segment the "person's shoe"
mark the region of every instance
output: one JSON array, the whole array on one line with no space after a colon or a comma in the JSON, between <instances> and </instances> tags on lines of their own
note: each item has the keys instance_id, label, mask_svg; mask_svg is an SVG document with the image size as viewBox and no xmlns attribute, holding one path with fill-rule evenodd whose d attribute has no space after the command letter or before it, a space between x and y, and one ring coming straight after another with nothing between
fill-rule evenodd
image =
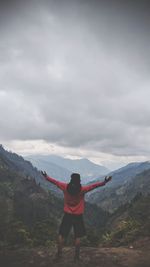
<instances>
[{"instance_id":1,"label":"person's shoe","mask_svg":"<svg viewBox=\"0 0 150 267\"><path fill-rule=\"evenodd\" d=\"M74 259L75 264L76 263L80 261L80 257L75 256Z\"/></svg>"},{"instance_id":2,"label":"person's shoe","mask_svg":"<svg viewBox=\"0 0 150 267\"><path fill-rule=\"evenodd\" d=\"M75 248L74 261L75 262L79 262L80 260L80 246L76 246Z\"/></svg>"},{"instance_id":3,"label":"person's shoe","mask_svg":"<svg viewBox=\"0 0 150 267\"><path fill-rule=\"evenodd\" d=\"M59 262L62 258L62 254L60 254L56 253L55 257L53 258L53 262Z\"/></svg>"}]
</instances>

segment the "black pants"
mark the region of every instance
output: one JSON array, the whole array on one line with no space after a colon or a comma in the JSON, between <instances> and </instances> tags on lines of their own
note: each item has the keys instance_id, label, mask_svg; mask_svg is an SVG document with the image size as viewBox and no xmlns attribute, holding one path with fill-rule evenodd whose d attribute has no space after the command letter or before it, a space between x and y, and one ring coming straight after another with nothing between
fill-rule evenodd
<instances>
[{"instance_id":1,"label":"black pants","mask_svg":"<svg viewBox=\"0 0 150 267\"><path fill-rule=\"evenodd\" d=\"M75 238L79 238L84 236L85 234L86 236L86 232L85 228L82 214L78 215L66 213L65 212L59 229L59 234L63 236L65 238L67 238L68 235L72 227L73 227Z\"/></svg>"}]
</instances>

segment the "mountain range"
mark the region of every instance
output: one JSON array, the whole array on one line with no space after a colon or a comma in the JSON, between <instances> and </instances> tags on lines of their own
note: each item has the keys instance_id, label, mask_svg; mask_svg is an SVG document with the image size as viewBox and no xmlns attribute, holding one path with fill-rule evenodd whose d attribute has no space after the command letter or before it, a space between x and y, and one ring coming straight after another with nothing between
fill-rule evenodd
<instances>
[{"instance_id":1,"label":"mountain range","mask_svg":"<svg viewBox=\"0 0 150 267\"><path fill-rule=\"evenodd\" d=\"M0 147L0 156L2 161L6 162L8 167L12 172L15 171L18 173L19 173L26 178L31 179L31 178L35 180L37 184L38 184L43 188L47 190L51 190L53 193L59 197L62 197L62 195L60 191L57 187L50 183L46 181L45 180L38 169L32 165L32 164L30 161L26 160L21 156L17 154L10 151L5 150L1 144Z\"/></svg>"},{"instance_id":2,"label":"mountain range","mask_svg":"<svg viewBox=\"0 0 150 267\"><path fill-rule=\"evenodd\" d=\"M99 175L99 179L94 179L97 172L97 177L100 172L101 166L95 164L86 159L76 160L65 159L61 157L57 156L39 156L27 157L28 160L26 160L22 157L14 153L7 151L0 145L0 156L4 158L9 166L9 168L18 172L19 172L26 177L31 177L35 179L36 183L41 185L44 189L52 191L57 197L62 197L62 192L53 185L44 180L37 168L33 166L29 159L35 162L34 166L38 166L39 169L46 170L48 174L49 174L59 180L68 181L70 180L70 174L74 171L81 170L83 175L86 165L89 172L89 177L91 177L92 172L93 178L91 181L90 178L81 178L86 184L88 181L92 182L103 179L103 175ZM91 203L96 204L100 207L110 212L112 212L120 206L134 198L135 195L139 192L145 194L149 192L150 178L149 174L150 166L150 161L145 162L131 163L115 171L107 173L113 176L112 181L105 186L90 192L86 197L86 200ZM68 169L72 167L72 172ZM84 177L88 177L88 174Z\"/></svg>"},{"instance_id":3,"label":"mountain range","mask_svg":"<svg viewBox=\"0 0 150 267\"><path fill-rule=\"evenodd\" d=\"M39 169L45 170L49 175L56 178L64 181L68 181L70 178L71 173L75 172L80 173L83 185L101 176L103 176L109 173L111 171L110 170L103 166L94 163L85 158L81 159L77 159L75 160L53 155L32 155L30 156L25 157L25 159L29 160L33 165Z\"/></svg>"},{"instance_id":4,"label":"mountain range","mask_svg":"<svg viewBox=\"0 0 150 267\"><path fill-rule=\"evenodd\" d=\"M115 171L110 173L109 175L112 175L112 182L107 185L106 187L102 188L100 188L96 190L87 196L87 200L92 203L96 203L96 204L104 209L108 210L111 212L118 208L120 206L133 199L137 193L147 194L150 193L150 163L148 160L147 162L133 163L131 163L126 166Z\"/></svg>"},{"instance_id":5,"label":"mountain range","mask_svg":"<svg viewBox=\"0 0 150 267\"><path fill-rule=\"evenodd\" d=\"M62 196L60 191L53 185L44 180L39 170L45 170L50 175L55 178L59 180L68 181L70 180L70 174L74 171L79 171L82 175L82 183L92 182L103 179L102 173L108 170L100 166L93 163L86 159L75 160L67 159L57 156L50 155L48 156L32 156L25 158L29 160L26 160L20 156L15 153L10 152L4 149L2 145L0 147L0 155L3 159L7 161L9 168L15 171L19 172L26 177L28 176L34 178L37 184L40 184L44 189L49 189L58 196ZM145 162L131 163L115 171L107 173L113 177L112 181L105 186L95 190L88 194L87 199L90 203L95 203L101 207L107 210L112 211L117 208L121 205L125 203L125 201L130 200L135 196L137 192L143 192L141 193L149 192L149 187L150 179L149 175L150 165L150 161ZM95 180L94 177L100 178ZM102 171L100 176L100 170ZM34 166L31 164L34 163Z\"/></svg>"}]
</instances>

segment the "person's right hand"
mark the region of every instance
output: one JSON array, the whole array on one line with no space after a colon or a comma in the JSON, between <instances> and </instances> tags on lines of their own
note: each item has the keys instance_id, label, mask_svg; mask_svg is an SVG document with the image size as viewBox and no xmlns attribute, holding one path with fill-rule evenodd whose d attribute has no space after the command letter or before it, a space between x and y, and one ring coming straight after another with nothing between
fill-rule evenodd
<instances>
[{"instance_id":1,"label":"person's right hand","mask_svg":"<svg viewBox=\"0 0 150 267\"><path fill-rule=\"evenodd\" d=\"M106 176L105 179L106 184L107 182L111 181L112 177L113 176Z\"/></svg>"},{"instance_id":2,"label":"person's right hand","mask_svg":"<svg viewBox=\"0 0 150 267\"><path fill-rule=\"evenodd\" d=\"M47 177L47 173L45 171L41 171L41 174L46 178Z\"/></svg>"}]
</instances>

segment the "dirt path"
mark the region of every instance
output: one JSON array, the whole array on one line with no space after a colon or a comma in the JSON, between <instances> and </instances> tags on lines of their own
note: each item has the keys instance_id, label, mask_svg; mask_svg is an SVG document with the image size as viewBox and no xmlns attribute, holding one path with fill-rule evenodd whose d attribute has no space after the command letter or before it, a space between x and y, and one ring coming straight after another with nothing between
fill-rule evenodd
<instances>
[{"instance_id":1,"label":"dirt path","mask_svg":"<svg viewBox=\"0 0 150 267\"><path fill-rule=\"evenodd\" d=\"M81 250L81 261L78 263L74 263L73 258L74 252L74 248L64 248L64 255L61 261L57 263L53 263L54 251L46 249L20 249L16 251L10 251L0 252L0 266L3 267L52 267L50 266L59 267L75 267L73 266L88 267L150 267L150 254L148 249L144 250L129 248L120 247L118 248L99 248L83 247Z\"/></svg>"}]
</instances>

